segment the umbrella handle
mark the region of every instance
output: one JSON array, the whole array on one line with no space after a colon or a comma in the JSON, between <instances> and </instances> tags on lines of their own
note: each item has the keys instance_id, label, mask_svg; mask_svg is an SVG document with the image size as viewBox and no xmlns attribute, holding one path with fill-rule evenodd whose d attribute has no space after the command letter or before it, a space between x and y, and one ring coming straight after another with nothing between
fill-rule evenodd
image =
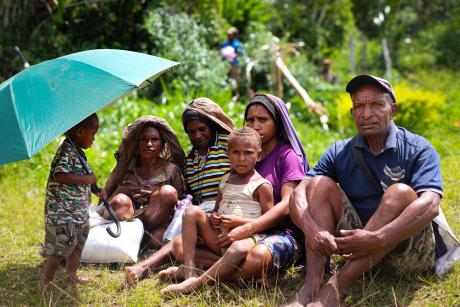
<instances>
[{"instance_id":1,"label":"umbrella handle","mask_svg":"<svg viewBox=\"0 0 460 307\"><path fill-rule=\"evenodd\" d=\"M115 238L120 236L121 230L119 219L113 211L110 205L104 196L103 201L104 207L106 208L113 221L114 221L117 227L117 230L115 234L112 231L109 226L105 229L109 234L110 235ZM80 162L83 166L86 172L89 174L91 173L89 166L87 162L80 153L75 146L70 137L69 137L66 132L67 141L68 140L75 150L77 154L77 156ZM92 185L91 186L91 190L96 192L98 193L102 190L95 184L94 184Z\"/></svg>"},{"instance_id":2,"label":"umbrella handle","mask_svg":"<svg viewBox=\"0 0 460 307\"><path fill-rule=\"evenodd\" d=\"M107 225L106 230L109 234L111 236L115 238L119 237L121 233L121 226L118 217L117 217L109 203L105 197L102 198L102 199L104 207L105 207L114 223L116 224L117 229L116 233L113 233L109 225L108 227ZM100 193L101 189L95 184L91 185L91 190L97 192L95 193Z\"/></svg>"},{"instance_id":3,"label":"umbrella handle","mask_svg":"<svg viewBox=\"0 0 460 307\"><path fill-rule=\"evenodd\" d=\"M103 203L109 214L116 225L117 228L116 233L113 233L109 225L105 228L109 235L115 238L119 237L121 233L121 228L119 220L108 202L107 201L106 199L103 199Z\"/></svg>"}]
</instances>

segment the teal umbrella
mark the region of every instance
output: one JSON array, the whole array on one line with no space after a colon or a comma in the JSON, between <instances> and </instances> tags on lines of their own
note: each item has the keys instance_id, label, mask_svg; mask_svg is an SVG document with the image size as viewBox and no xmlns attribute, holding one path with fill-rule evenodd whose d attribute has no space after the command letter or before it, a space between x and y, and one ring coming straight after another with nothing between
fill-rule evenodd
<instances>
[{"instance_id":1,"label":"teal umbrella","mask_svg":"<svg viewBox=\"0 0 460 307\"><path fill-rule=\"evenodd\" d=\"M4 82L0 86L0 165L29 158L57 137L91 114L99 110L106 105L137 89L145 87L165 71L179 63L149 55L130 51L110 49L99 49L75 53L37 64L22 71Z\"/></svg>"}]
</instances>

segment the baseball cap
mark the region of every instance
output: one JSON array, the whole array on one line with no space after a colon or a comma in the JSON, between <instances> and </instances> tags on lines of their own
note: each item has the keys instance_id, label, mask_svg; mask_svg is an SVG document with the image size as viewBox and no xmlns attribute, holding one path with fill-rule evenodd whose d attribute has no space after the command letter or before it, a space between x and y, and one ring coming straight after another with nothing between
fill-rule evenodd
<instances>
[{"instance_id":1,"label":"baseball cap","mask_svg":"<svg viewBox=\"0 0 460 307\"><path fill-rule=\"evenodd\" d=\"M358 88L362 85L367 84L373 84L377 86L383 90L390 95L393 101L393 103L396 103L396 99L395 96L394 91L390 83L386 80L372 75L363 74L355 77L349 81L346 87L346 91L351 94Z\"/></svg>"}]
</instances>

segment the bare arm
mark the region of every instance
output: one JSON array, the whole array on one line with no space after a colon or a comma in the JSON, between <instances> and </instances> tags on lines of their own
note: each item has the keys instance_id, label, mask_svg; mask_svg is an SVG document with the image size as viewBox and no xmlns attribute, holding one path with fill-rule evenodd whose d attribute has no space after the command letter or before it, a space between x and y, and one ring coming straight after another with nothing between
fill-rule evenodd
<instances>
[{"instance_id":1,"label":"bare arm","mask_svg":"<svg viewBox=\"0 0 460 307\"><path fill-rule=\"evenodd\" d=\"M274 204L273 190L271 186L267 183L261 185L255 190L253 195L255 200L260 203L262 213L266 213L268 211L273 208ZM256 219L240 217L232 215L221 215L221 222L224 227L229 228L233 228L250 223Z\"/></svg>"},{"instance_id":2,"label":"bare arm","mask_svg":"<svg viewBox=\"0 0 460 307\"><path fill-rule=\"evenodd\" d=\"M262 215L263 214L270 210L274 207L274 201L273 190L270 184L266 183L264 183L259 186L254 192L254 196L256 200L260 203Z\"/></svg>"},{"instance_id":3,"label":"bare arm","mask_svg":"<svg viewBox=\"0 0 460 307\"><path fill-rule=\"evenodd\" d=\"M350 259L361 257L370 254L375 250L385 248L389 246L394 246L398 243L405 240L418 233L426 227L439 212L440 197L438 193L427 191L421 193L419 197L413 201L392 221L384 226L374 231L360 230L342 231L343 237L335 239L342 254L351 254Z\"/></svg>"},{"instance_id":4,"label":"bare arm","mask_svg":"<svg viewBox=\"0 0 460 307\"><path fill-rule=\"evenodd\" d=\"M377 231L377 233L381 238L382 243L388 242L389 243L396 243L405 240L419 232L429 225L429 223L439 214L440 198L439 194L429 191L421 193L419 197L403 210L401 214L391 222Z\"/></svg>"},{"instance_id":5,"label":"bare arm","mask_svg":"<svg viewBox=\"0 0 460 307\"><path fill-rule=\"evenodd\" d=\"M59 183L68 185L87 184L95 184L96 182L96 177L93 173L84 175L78 175L70 173L65 173L59 172L54 175L54 177L55 181Z\"/></svg>"},{"instance_id":6,"label":"bare arm","mask_svg":"<svg viewBox=\"0 0 460 307\"><path fill-rule=\"evenodd\" d=\"M291 194L298 182L294 181L284 183L281 189L281 201L261 216L255 219L250 222L235 228L228 232L219 236L218 245L225 246L230 244L234 241L246 238L255 233L261 232L277 225L289 216L289 199Z\"/></svg>"},{"instance_id":7,"label":"bare arm","mask_svg":"<svg viewBox=\"0 0 460 307\"><path fill-rule=\"evenodd\" d=\"M331 255L337 252L337 245L335 242L335 238L332 234L318 226L316 222L311 215L308 209L307 193L307 189L311 182L311 179L303 179L295 189L290 199L290 208L292 209L290 213L291 218L298 228L302 230L308 243L308 247L316 253L325 256Z\"/></svg>"},{"instance_id":8,"label":"bare arm","mask_svg":"<svg viewBox=\"0 0 460 307\"><path fill-rule=\"evenodd\" d=\"M222 194L219 188L217 195L215 203L215 206L212 212L209 217L209 220L214 229L220 228L219 227L221 223L221 216L218 212L220 203L222 199Z\"/></svg>"},{"instance_id":9,"label":"bare arm","mask_svg":"<svg viewBox=\"0 0 460 307\"><path fill-rule=\"evenodd\" d=\"M261 232L277 225L284 220L289 217L289 199L291 195L298 183L297 181L291 181L282 185L281 190L281 198L280 202L273 207L260 217L252 221L252 226L250 225L253 229L253 233Z\"/></svg>"}]
</instances>

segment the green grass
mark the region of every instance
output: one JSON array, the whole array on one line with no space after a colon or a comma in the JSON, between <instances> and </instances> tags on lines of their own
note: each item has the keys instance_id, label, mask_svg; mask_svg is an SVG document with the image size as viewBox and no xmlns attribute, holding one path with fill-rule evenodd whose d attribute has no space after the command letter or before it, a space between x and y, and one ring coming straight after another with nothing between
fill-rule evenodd
<instances>
[{"instance_id":1,"label":"green grass","mask_svg":"<svg viewBox=\"0 0 460 307\"><path fill-rule=\"evenodd\" d=\"M129 289L122 287L124 278L121 266L83 265L79 273L92 276L92 283L76 288L67 286L62 279L63 267L56 274L56 289L48 302L38 293L37 286L44 261L38 254L39 244L44 238L43 215L44 195L48 169L57 146L57 141L48 146L29 161L17 162L0 168L0 306L37 305L59 306L64 305L89 305L93 306L122 305L136 306L179 305L203 306L207 305L228 306L275 306L288 300L303 279L303 273L291 268L287 274L278 278L276 287L269 289L256 282L241 284L229 284L223 283L205 288L196 294L168 299L160 297L159 290L168 284L159 282L154 276L144 281L137 287ZM457 263L449 274L441 278L432 275L390 276L381 273L367 275L355 285L346 300L350 305L381 306L460 306L460 263ZM114 163L112 155L121 134L121 128L141 114L149 114L154 107L158 116L166 118L177 132L184 147L188 146L178 118L173 114L179 114L184 105L159 103L155 104L142 100L135 103L128 100L101 111L101 130L93 149L89 150L88 156L102 185ZM443 121L427 128L425 135L437 149L441 156L445 196L442 202L442 207L455 233L460 236L460 194L458 190L460 183L460 129L453 124L460 114L459 99L455 91L449 94L449 105L442 111ZM345 137L334 131L326 133L317 127L296 120L295 124L312 165L334 140ZM236 104L223 107L240 126L244 106ZM146 257L147 252L140 257Z\"/></svg>"},{"instance_id":2,"label":"green grass","mask_svg":"<svg viewBox=\"0 0 460 307\"><path fill-rule=\"evenodd\" d=\"M228 284L221 284L204 289L194 296L184 296L166 300L159 295L159 290L166 285L158 282L154 277L144 281L136 288L128 289L122 288L123 278L122 267L112 267L105 265L83 265L79 273L89 275L93 280L92 284L81 286L77 289L67 286L62 279L63 267L58 270L56 281L57 288L50 302L43 299L37 291L37 285L44 261L38 254L39 244L44 238L43 215L43 208L47 171L36 168L36 161L22 161L0 169L0 250L0 305L5 306L30 305L135 305L151 306L164 304L179 305L218 305L222 306L233 305L258 306L263 305L275 306L289 299L295 289L302 279L302 274L292 269L284 276L279 278L275 289L268 289L257 283L250 283L242 285ZM431 306L452 306L459 305L460 265L456 264L453 271L443 278L425 275L409 276L366 275L361 281L356 284L347 300L348 303L359 305L390 306L396 305ZM455 232L460 233L460 212L458 186L460 186L460 151L452 148L442 161L442 166L446 193L442 206ZM329 135L324 135L313 129L312 135L302 134L307 137L324 140L314 145L322 150L328 146L331 140ZM450 142L450 138L444 138L444 142Z\"/></svg>"}]
</instances>

